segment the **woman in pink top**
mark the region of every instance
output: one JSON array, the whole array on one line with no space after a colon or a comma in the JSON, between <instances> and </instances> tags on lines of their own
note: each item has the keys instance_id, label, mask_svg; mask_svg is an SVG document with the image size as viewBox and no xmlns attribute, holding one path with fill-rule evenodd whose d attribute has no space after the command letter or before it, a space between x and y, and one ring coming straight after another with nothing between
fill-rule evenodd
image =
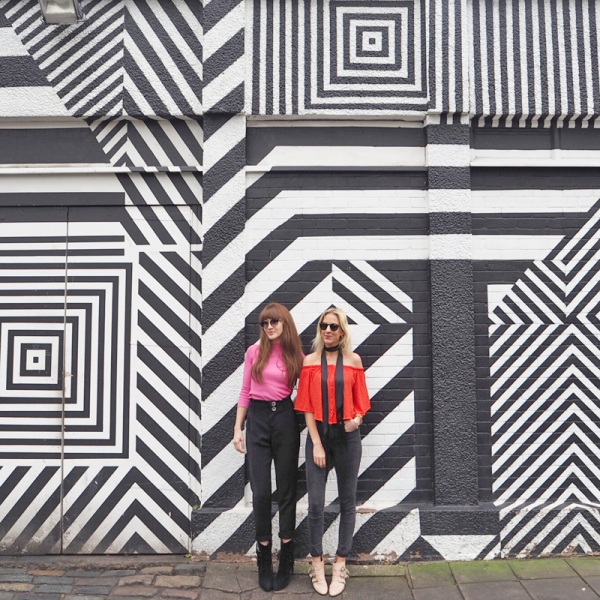
<instances>
[{"instance_id":1,"label":"woman in pink top","mask_svg":"<svg viewBox=\"0 0 600 600\"><path fill-rule=\"evenodd\" d=\"M238 403L233 442L236 450L243 453L247 449L250 480L253 496L253 506L257 543L256 547L260 587L266 591L283 589L289 584L294 567L293 550L293 533L295 529L296 505L296 487L300 434L291 397L291 393L302 368L303 356L300 338L289 310L279 303L270 303L260 312L259 321L261 327L260 344L249 347L245 357L243 383ZM271 461L275 464L279 511L279 535L282 540L278 575L273 579L271 531ZM242 430L247 420L246 443Z\"/></svg>"}]
</instances>

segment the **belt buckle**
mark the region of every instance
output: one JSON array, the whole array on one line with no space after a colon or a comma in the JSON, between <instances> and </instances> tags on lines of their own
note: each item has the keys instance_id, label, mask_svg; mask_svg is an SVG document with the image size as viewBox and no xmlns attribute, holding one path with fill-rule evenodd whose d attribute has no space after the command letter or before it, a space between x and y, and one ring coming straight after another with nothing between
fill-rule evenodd
<instances>
[{"instance_id":1,"label":"belt buckle","mask_svg":"<svg viewBox=\"0 0 600 600\"><path fill-rule=\"evenodd\" d=\"M276 411L276 407L277 403L275 401L271 401L271 409L274 413Z\"/></svg>"}]
</instances>

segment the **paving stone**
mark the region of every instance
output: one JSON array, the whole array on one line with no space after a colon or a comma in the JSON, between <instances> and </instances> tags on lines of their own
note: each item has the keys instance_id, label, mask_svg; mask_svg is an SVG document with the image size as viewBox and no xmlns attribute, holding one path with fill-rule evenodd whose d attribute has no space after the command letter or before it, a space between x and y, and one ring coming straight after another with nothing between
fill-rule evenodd
<instances>
[{"instance_id":1,"label":"paving stone","mask_svg":"<svg viewBox=\"0 0 600 600\"><path fill-rule=\"evenodd\" d=\"M503 581L501 582L490 582L461 584L459 587L465 600L530 600L529 596L520 583L516 581ZM568 600L564 598L561 600Z\"/></svg>"},{"instance_id":2,"label":"paving stone","mask_svg":"<svg viewBox=\"0 0 600 600\"><path fill-rule=\"evenodd\" d=\"M533 559L525 559L508 561L507 563L519 579L527 580L530 579L541 579L560 578L577 577L577 573L570 567L566 560L557 558L549 559L544 559L537 558Z\"/></svg>"},{"instance_id":3,"label":"paving stone","mask_svg":"<svg viewBox=\"0 0 600 600\"><path fill-rule=\"evenodd\" d=\"M54 584L66 584L70 585L74 583L74 578L66 576L54 576L42 575L33 577L33 583L37 585L38 584L47 584L45 583Z\"/></svg>"},{"instance_id":4,"label":"paving stone","mask_svg":"<svg viewBox=\"0 0 600 600\"><path fill-rule=\"evenodd\" d=\"M348 571L351 577L406 577L407 567L405 564L396 564L394 565L348 565Z\"/></svg>"},{"instance_id":5,"label":"paving stone","mask_svg":"<svg viewBox=\"0 0 600 600\"><path fill-rule=\"evenodd\" d=\"M158 575L155 580L155 586L159 587L178 588L184 588L197 587L201 584L201 579L199 576L189 575Z\"/></svg>"},{"instance_id":6,"label":"paving stone","mask_svg":"<svg viewBox=\"0 0 600 600\"><path fill-rule=\"evenodd\" d=\"M80 594L90 594L103 595L107 596L113 588L113 586L89 585L85 585L81 586L77 586L73 591Z\"/></svg>"},{"instance_id":7,"label":"paving stone","mask_svg":"<svg viewBox=\"0 0 600 600\"><path fill-rule=\"evenodd\" d=\"M61 570L34 569L26 571L31 575L38 576L61 576L65 575L65 571ZM2 568L2 572L6 572L6 570Z\"/></svg>"},{"instance_id":8,"label":"paving stone","mask_svg":"<svg viewBox=\"0 0 600 600\"><path fill-rule=\"evenodd\" d=\"M125 586L137 584L146 585L150 585L154 579L154 575L150 574L137 574L121 578L117 581L119 586Z\"/></svg>"},{"instance_id":9,"label":"paving stone","mask_svg":"<svg viewBox=\"0 0 600 600\"><path fill-rule=\"evenodd\" d=\"M172 566L153 566L151 567L146 567L141 569L139 573L150 574L170 574L174 571Z\"/></svg>"},{"instance_id":10,"label":"paving stone","mask_svg":"<svg viewBox=\"0 0 600 600\"><path fill-rule=\"evenodd\" d=\"M231 592L227 592L215 589L202 589L199 598L202 600L234 600L239 598L239 595Z\"/></svg>"},{"instance_id":11,"label":"paving stone","mask_svg":"<svg viewBox=\"0 0 600 600\"><path fill-rule=\"evenodd\" d=\"M408 567L410 574L412 585L415 589L432 587L455 586L455 581L452 572L448 563L438 562L434 563L428 563L412 564Z\"/></svg>"},{"instance_id":12,"label":"paving stone","mask_svg":"<svg viewBox=\"0 0 600 600\"><path fill-rule=\"evenodd\" d=\"M593 577L586 576L585 581L589 586L593 588L596 593L600 595L600 576L591 576Z\"/></svg>"},{"instance_id":13,"label":"paving stone","mask_svg":"<svg viewBox=\"0 0 600 600\"><path fill-rule=\"evenodd\" d=\"M38 593L55 593L62 594L71 593L73 590L73 586L69 584L43 584L35 586L35 591Z\"/></svg>"},{"instance_id":14,"label":"paving stone","mask_svg":"<svg viewBox=\"0 0 600 600\"><path fill-rule=\"evenodd\" d=\"M281 591L275 592L275 598L281 599L281 594L308 594L313 593L314 589L310 579L306 573L304 572L294 574L287 588ZM256 577L256 583L258 588L257 575Z\"/></svg>"},{"instance_id":15,"label":"paving stone","mask_svg":"<svg viewBox=\"0 0 600 600\"><path fill-rule=\"evenodd\" d=\"M147 586L128 586L125 588L117 588L114 595L120 597L120 593L124 596L133 597L152 597L157 593L157 589L155 587Z\"/></svg>"},{"instance_id":16,"label":"paving stone","mask_svg":"<svg viewBox=\"0 0 600 600\"><path fill-rule=\"evenodd\" d=\"M200 593L200 590L167 589L162 591L161 598L193 600L197 599Z\"/></svg>"},{"instance_id":17,"label":"paving stone","mask_svg":"<svg viewBox=\"0 0 600 600\"><path fill-rule=\"evenodd\" d=\"M580 576L585 578L590 577L600 576L600 559L596 558L586 558L583 557L579 558L574 558L566 560L570 567L574 569Z\"/></svg>"},{"instance_id":18,"label":"paving stone","mask_svg":"<svg viewBox=\"0 0 600 600\"><path fill-rule=\"evenodd\" d=\"M33 575L21 572L22 573L11 573L7 574L2 572L0 575L0 582L32 582L34 578Z\"/></svg>"},{"instance_id":19,"label":"paving stone","mask_svg":"<svg viewBox=\"0 0 600 600\"><path fill-rule=\"evenodd\" d=\"M101 575L103 577L121 577L128 576L136 574L136 570L132 569L120 569L116 570L107 570L102 572Z\"/></svg>"},{"instance_id":20,"label":"paving stone","mask_svg":"<svg viewBox=\"0 0 600 600\"><path fill-rule=\"evenodd\" d=\"M558 579L547 579L525 580L521 582L523 586L534 600L587 600L598 599L598 596L589 585L579 578L566 578Z\"/></svg>"},{"instance_id":21,"label":"paving stone","mask_svg":"<svg viewBox=\"0 0 600 600\"><path fill-rule=\"evenodd\" d=\"M74 583L77 585L95 585L112 586L117 585L121 578L113 577L91 577L89 578L77 578Z\"/></svg>"},{"instance_id":22,"label":"paving stone","mask_svg":"<svg viewBox=\"0 0 600 600\"><path fill-rule=\"evenodd\" d=\"M413 600L413 596L406 579L390 577L372 578L362 577L354 579L351 578L347 580L347 584L343 596L344 600L381 600L384 598L392 598L395 600Z\"/></svg>"},{"instance_id":23,"label":"paving stone","mask_svg":"<svg viewBox=\"0 0 600 600\"><path fill-rule=\"evenodd\" d=\"M34 586L30 583L18 582L0 582L0 591L28 592L32 590Z\"/></svg>"},{"instance_id":24,"label":"paving stone","mask_svg":"<svg viewBox=\"0 0 600 600\"><path fill-rule=\"evenodd\" d=\"M478 561L474 562L454 562L449 564L455 579L457 583L468 583L516 580L516 577L506 562L502 561Z\"/></svg>"},{"instance_id":25,"label":"paving stone","mask_svg":"<svg viewBox=\"0 0 600 600\"><path fill-rule=\"evenodd\" d=\"M105 596L91 595L83 595L75 594L77 595L68 594L64 596L63 600L105 600Z\"/></svg>"},{"instance_id":26,"label":"paving stone","mask_svg":"<svg viewBox=\"0 0 600 600\"><path fill-rule=\"evenodd\" d=\"M250 571L237 569L235 573L240 589L243 592L254 589L258 587L258 572L256 567Z\"/></svg>"},{"instance_id":27,"label":"paving stone","mask_svg":"<svg viewBox=\"0 0 600 600\"><path fill-rule=\"evenodd\" d=\"M177 574L182 574L199 575L203 574L206 570L206 562L190 562L186 563L175 565L174 570Z\"/></svg>"},{"instance_id":28,"label":"paving stone","mask_svg":"<svg viewBox=\"0 0 600 600\"><path fill-rule=\"evenodd\" d=\"M274 594L271 592L266 592L259 587L251 591L247 591L241 594L241 600L268 600L272 598Z\"/></svg>"},{"instance_id":29,"label":"paving stone","mask_svg":"<svg viewBox=\"0 0 600 600\"><path fill-rule=\"evenodd\" d=\"M444 585L443 587L432 587L413 589L414 600L463 600L463 597L457 587ZM479 584L466 584L469 585L481 585ZM479 600L486 597L482 596Z\"/></svg>"},{"instance_id":30,"label":"paving stone","mask_svg":"<svg viewBox=\"0 0 600 600\"><path fill-rule=\"evenodd\" d=\"M57 594L59 593L54 594L44 593L43 595L35 593L26 593L28 594L18 596L18 600L62 600L64 594Z\"/></svg>"},{"instance_id":31,"label":"paving stone","mask_svg":"<svg viewBox=\"0 0 600 600\"><path fill-rule=\"evenodd\" d=\"M13 600L14 597L15 599L15 595L11 592L0 592L0 600Z\"/></svg>"},{"instance_id":32,"label":"paving stone","mask_svg":"<svg viewBox=\"0 0 600 600\"><path fill-rule=\"evenodd\" d=\"M236 578L235 573L236 566L222 563L213 563L207 565L206 573L203 582L203 588L218 590L226 592L240 593L241 589Z\"/></svg>"},{"instance_id":33,"label":"paving stone","mask_svg":"<svg viewBox=\"0 0 600 600\"><path fill-rule=\"evenodd\" d=\"M80 569L78 570L70 570L63 574L67 575L65 576L70 576L78 578L89 577L97 577L104 576L105 571L99 570L86 570Z\"/></svg>"}]
</instances>

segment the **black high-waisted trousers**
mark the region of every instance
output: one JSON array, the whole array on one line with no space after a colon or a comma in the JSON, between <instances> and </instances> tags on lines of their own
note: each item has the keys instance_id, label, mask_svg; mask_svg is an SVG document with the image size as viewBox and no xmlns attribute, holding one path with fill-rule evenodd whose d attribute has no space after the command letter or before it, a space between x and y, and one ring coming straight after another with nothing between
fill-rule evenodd
<instances>
[{"instance_id":1,"label":"black high-waisted trousers","mask_svg":"<svg viewBox=\"0 0 600 600\"><path fill-rule=\"evenodd\" d=\"M279 511L279 538L288 539L293 537L296 524L296 487L300 438L299 426L292 401L289 397L279 401L251 400L247 418L247 431L246 440L250 478L252 490L256 538L258 542L269 541L271 537L271 461L274 461L277 487Z\"/></svg>"}]
</instances>

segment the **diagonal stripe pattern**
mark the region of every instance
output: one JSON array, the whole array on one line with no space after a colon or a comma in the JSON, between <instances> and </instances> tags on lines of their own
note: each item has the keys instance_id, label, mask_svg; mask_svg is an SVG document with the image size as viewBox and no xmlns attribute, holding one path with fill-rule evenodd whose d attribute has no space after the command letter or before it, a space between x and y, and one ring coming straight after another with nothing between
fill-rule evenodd
<instances>
[{"instance_id":1,"label":"diagonal stripe pattern","mask_svg":"<svg viewBox=\"0 0 600 600\"><path fill-rule=\"evenodd\" d=\"M600 430L598 424L600 389L600 359L598 355L600 336L598 313L600 306L600 278L598 274L598 252L600 248L600 213L598 205L589 211L586 224L573 235L564 238L545 260L533 264L490 315L490 359L492 414L492 451L495 501L505 512L523 505L574 501L596 504L600 489Z\"/></svg>"}]
</instances>

